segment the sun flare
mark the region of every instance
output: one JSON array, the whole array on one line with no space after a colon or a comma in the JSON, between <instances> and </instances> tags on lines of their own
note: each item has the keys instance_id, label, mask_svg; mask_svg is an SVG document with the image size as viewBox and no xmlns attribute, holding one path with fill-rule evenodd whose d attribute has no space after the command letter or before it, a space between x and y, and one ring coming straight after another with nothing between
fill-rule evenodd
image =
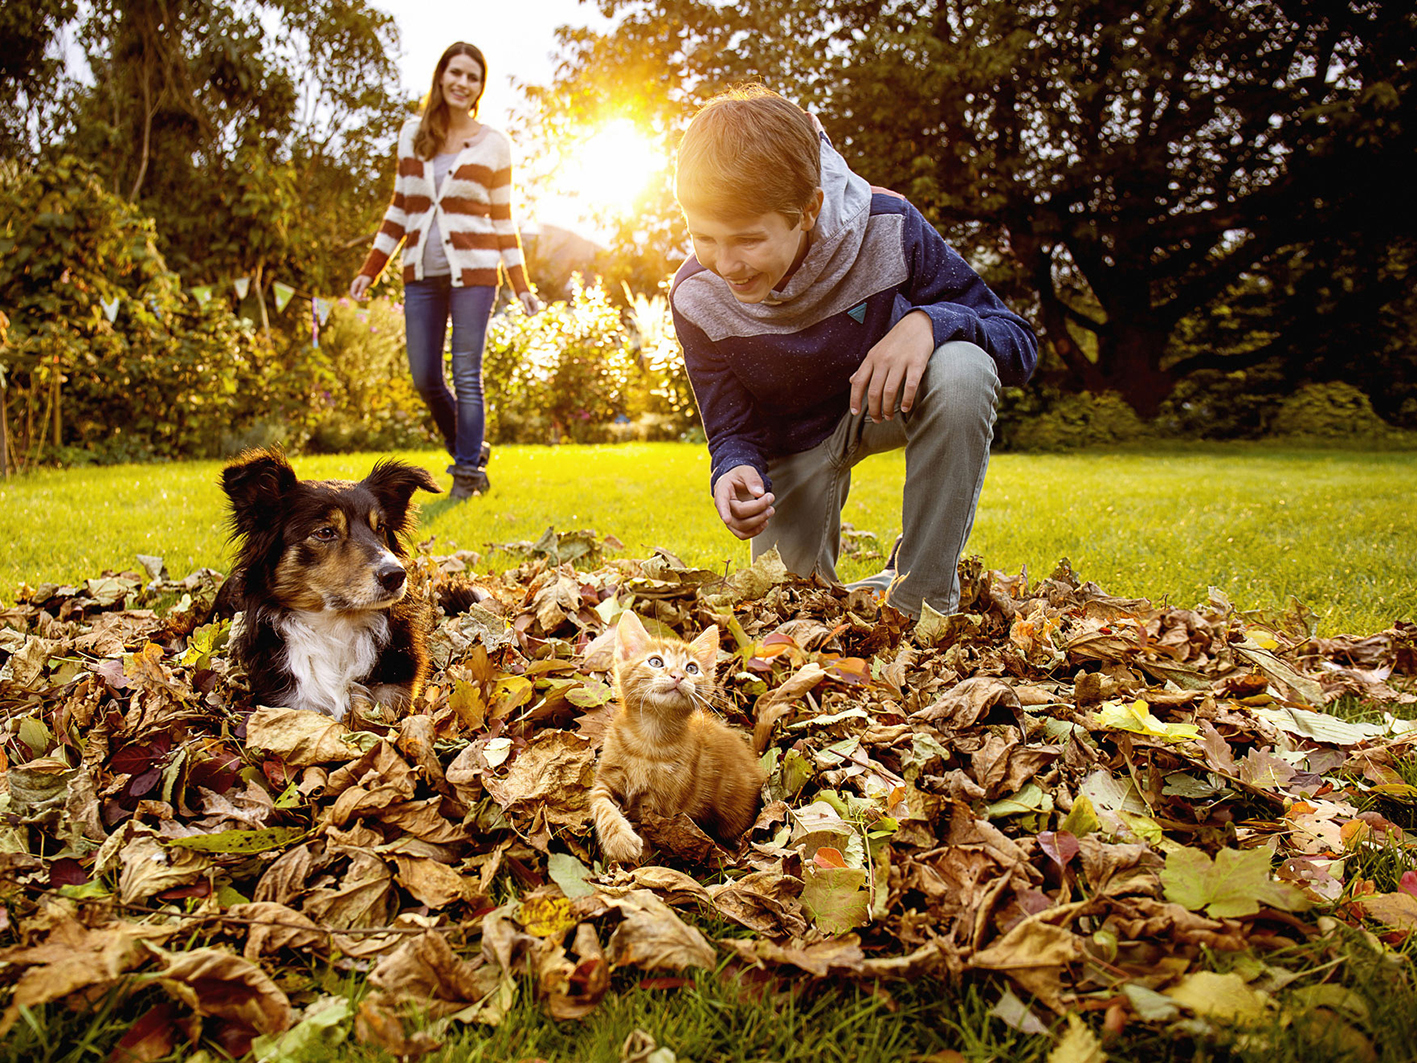
<instances>
[{"instance_id":1,"label":"sun flare","mask_svg":"<svg viewBox=\"0 0 1417 1063\"><path fill-rule=\"evenodd\" d=\"M630 120L618 119L601 126L585 140L572 155L562 175L562 186L588 209L598 212L625 213L630 210L652 176L666 165L666 159L650 138L642 134Z\"/></svg>"}]
</instances>

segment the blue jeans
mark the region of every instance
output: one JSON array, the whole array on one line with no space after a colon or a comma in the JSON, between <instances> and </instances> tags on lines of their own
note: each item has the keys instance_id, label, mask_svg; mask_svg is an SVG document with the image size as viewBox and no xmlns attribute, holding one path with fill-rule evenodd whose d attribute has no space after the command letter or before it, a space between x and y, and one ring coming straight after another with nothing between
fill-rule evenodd
<instances>
[{"instance_id":1,"label":"blue jeans","mask_svg":"<svg viewBox=\"0 0 1417 1063\"><path fill-rule=\"evenodd\" d=\"M428 406L456 466L477 467L485 426L484 400L481 373L486 332L497 289L491 286L452 286L449 276L406 282L404 300L407 354L414 384ZM451 356L453 392L448 389L444 374L444 347L450 316L452 323Z\"/></svg>"}]
</instances>

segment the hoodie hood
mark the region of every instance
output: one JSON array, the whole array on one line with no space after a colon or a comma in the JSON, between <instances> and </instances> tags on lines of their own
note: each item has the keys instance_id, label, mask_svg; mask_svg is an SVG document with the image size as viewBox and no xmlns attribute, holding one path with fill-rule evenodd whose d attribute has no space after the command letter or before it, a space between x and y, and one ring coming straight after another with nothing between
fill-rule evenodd
<instances>
[{"instance_id":1,"label":"hoodie hood","mask_svg":"<svg viewBox=\"0 0 1417 1063\"><path fill-rule=\"evenodd\" d=\"M850 170L823 132L820 136L821 185L824 195L823 205L813 229L807 255L781 291L773 293L759 306L772 307L792 303L794 313L811 311L805 303L798 304L814 292L819 297L827 296L857 260L865 234L870 213L872 192L868 183Z\"/></svg>"}]
</instances>

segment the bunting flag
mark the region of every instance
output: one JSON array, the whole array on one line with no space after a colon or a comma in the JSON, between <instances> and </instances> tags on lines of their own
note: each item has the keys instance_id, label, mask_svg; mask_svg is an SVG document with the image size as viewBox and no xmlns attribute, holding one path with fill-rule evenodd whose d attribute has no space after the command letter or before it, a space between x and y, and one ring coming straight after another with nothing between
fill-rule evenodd
<instances>
[{"instance_id":1,"label":"bunting flag","mask_svg":"<svg viewBox=\"0 0 1417 1063\"><path fill-rule=\"evenodd\" d=\"M232 282L238 299L243 300L247 297L250 281L250 276L245 276L236 279Z\"/></svg>"},{"instance_id":2,"label":"bunting flag","mask_svg":"<svg viewBox=\"0 0 1417 1063\"><path fill-rule=\"evenodd\" d=\"M203 285L191 288L191 293L197 301L199 305L205 307L211 297L212 291L211 286L207 285Z\"/></svg>"},{"instance_id":3,"label":"bunting flag","mask_svg":"<svg viewBox=\"0 0 1417 1063\"><path fill-rule=\"evenodd\" d=\"M119 297L115 296L111 299L101 299L100 302L105 315L109 323L113 323L116 319L117 312L119 305Z\"/></svg>"},{"instance_id":4,"label":"bunting flag","mask_svg":"<svg viewBox=\"0 0 1417 1063\"><path fill-rule=\"evenodd\" d=\"M314 297L314 303L315 311L318 317L319 323L323 325L327 322L333 303L332 299L321 297Z\"/></svg>"},{"instance_id":5,"label":"bunting flag","mask_svg":"<svg viewBox=\"0 0 1417 1063\"><path fill-rule=\"evenodd\" d=\"M272 284L272 287L276 302L276 307L278 312L282 313L295 293L295 289L291 286L282 282L277 281Z\"/></svg>"}]
</instances>

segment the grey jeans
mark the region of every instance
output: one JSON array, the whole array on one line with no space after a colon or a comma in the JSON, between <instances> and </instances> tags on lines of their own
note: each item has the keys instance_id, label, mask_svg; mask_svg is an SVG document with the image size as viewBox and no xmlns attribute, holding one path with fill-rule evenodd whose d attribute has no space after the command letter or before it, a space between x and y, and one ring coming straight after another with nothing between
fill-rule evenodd
<instances>
[{"instance_id":1,"label":"grey jeans","mask_svg":"<svg viewBox=\"0 0 1417 1063\"><path fill-rule=\"evenodd\" d=\"M772 460L769 465L775 512L767 528L751 541L753 559L776 546L788 570L807 577L814 572L835 583L840 543L840 512L848 497L853 465L869 455L905 447L906 471L902 512L903 539L897 558L897 570L904 576L891 592L890 604L916 617L924 600L941 613L953 612L959 601L958 560L971 530L987 466L1000 385L992 357L975 344L958 341L942 345L930 357L911 412L875 424L865 412L845 415L828 438L810 450Z\"/></svg>"}]
</instances>

